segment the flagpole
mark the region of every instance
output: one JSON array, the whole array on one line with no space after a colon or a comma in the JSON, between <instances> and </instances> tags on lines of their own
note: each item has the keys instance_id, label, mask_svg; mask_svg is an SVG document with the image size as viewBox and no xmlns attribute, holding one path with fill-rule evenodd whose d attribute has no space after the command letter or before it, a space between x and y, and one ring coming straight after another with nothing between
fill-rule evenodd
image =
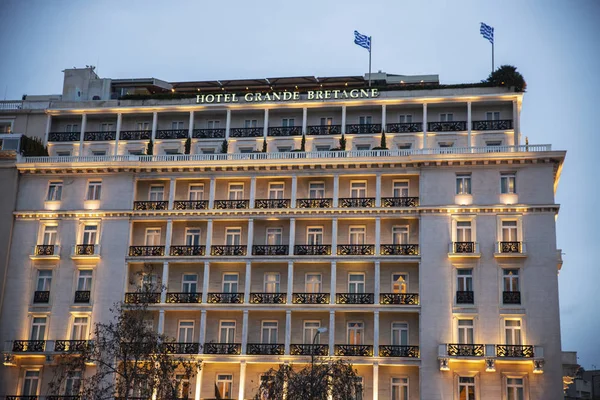
<instances>
[{"instance_id":1,"label":"flagpole","mask_svg":"<svg viewBox=\"0 0 600 400\"><path fill-rule=\"evenodd\" d=\"M492 74L494 71L494 44L492 41Z\"/></svg>"},{"instance_id":2,"label":"flagpole","mask_svg":"<svg viewBox=\"0 0 600 400\"><path fill-rule=\"evenodd\" d=\"M371 57L372 41L372 37L369 37L369 87L371 87Z\"/></svg>"}]
</instances>

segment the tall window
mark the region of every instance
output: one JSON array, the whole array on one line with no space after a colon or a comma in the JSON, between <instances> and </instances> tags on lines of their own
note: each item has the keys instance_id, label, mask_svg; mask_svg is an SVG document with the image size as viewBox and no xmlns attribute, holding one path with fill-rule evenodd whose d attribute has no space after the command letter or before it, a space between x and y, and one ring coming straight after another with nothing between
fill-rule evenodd
<instances>
[{"instance_id":1,"label":"tall window","mask_svg":"<svg viewBox=\"0 0 600 400\"><path fill-rule=\"evenodd\" d=\"M407 181L393 181L393 197L397 198L404 197L409 197L409 182Z\"/></svg>"},{"instance_id":2,"label":"tall window","mask_svg":"<svg viewBox=\"0 0 600 400\"><path fill-rule=\"evenodd\" d=\"M524 400L524 378L514 378L506 377L506 384L507 400Z\"/></svg>"},{"instance_id":3,"label":"tall window","mask_svg":"<svg viewBox=\"0 0 600 400\"><path fill-rule=\"evenodd\" d=\"M76 396L80 394L80 390L82 377L82 371L69 371L65 384L65 388L64 393L65 396Z\"/></svg>"},{"instance_id":4,"label":"tall window","mask_svg":"<svg viewBox=\"0 0 600 400\"><path fill-rule=\"evenodd\" d=\"M352 387L352 389L351 398L357 400L363 400L364 384L364 380L362 376L357 376L354 378L355 382L359 385L360 389L355 386Z\"/></svg>"},{"instance_id":5,"label":"tall window","mask_svg":"<svg viewBox=\"0 0 600 400\"><path fill-rule=\"evenodd\" d=\"M98 181L96 180L94 181L90 181L89 180L87 193L86 200L100 200L101 196L101 193L102 181Z\"/></svg>"},{"instance_id":6,"label":"tall window","mask_svg":"<svg viewBox=\"0 0 600 400\"><path fill-rule=\"evenodd\" d=\"M359 119L359 124L363 125L364 124L371 124L372 122L372 116L360 116Z\"/></svg>"},{"instance_id":7,"label":"tall window","mask_svg":"<svg viewBox=\"0 0 600 400\"><path fill-rule=\"evenodd\" d=\"M256 128L257 126L257 120L245 120L244 125L245 128Z\"/></svg>"},{"instance_id":8,"label":"tall window","mask_svg":"<svg viewBox=\"0 0 600 400\"><path fill-rule=\"evenodd\" d=\"M456 241L459 242L471 242L472 240L471 225L471 221L457 221L456 224Z\"/></svg>"},{"instance_id":9,"label":"tall window","mask_svg":"<svg viewBox=\"0 0 600 400\"><path fill-rule=\"evenodd\" d=\"M323 182L310 182L309 185L309 198L314 199L321 199L325 197L325 183Z\"/></svg>"},{"instance_id":10,"label":"tall window","mask_svg":"<svg viewBox=\"0 0 600 400\"><path fill-rule=\"evenodd\" d=\"M496 111L492 111L494 112L486 112L486 120L490 121L491 120L499 120L500 118L500 112Z\"/></svg>"},{"instance_id":11,"label":"tall window","mask_svg":"<svg viewBox=\"0 0 600 400\"><path fill-rule=\"evenodd\" d=\"M187 293L195 293L197 292L198 280L198 275L196 274L183 274L182 279L182 292Z\"/></svg>"},{"instance_id":12,"label":"tall window","mask_svg":"<svg viewBox=\"0 0 600 400\"><path fill-rule=\"evenodd\" d=\"M319 344L321 335L317 335L318 330L320 327L320 321L304 321L303 330L303 344L312 344L314 339L314 344ZM316 339L315 337L316 334Z\"/></svg>"},{"instance_id":13,"label":"tall window","mask_svg":"<svg viewBox=\"0 0 600 400\"><path fill-rule=\"evenodd\" d=\"M320 118L320 125L323 126L331 126L333 121L334 120L330 117L324 117Z\"/></svg>"},{"instance_id":14,"label":"tall window","mask_svg":"<svg viewBox=\"0 0 600 400\"><path fill-rule=\"evenodd\" d=\"M475 377L458 377L458 382L459 400L475 400Z\"/></svg>"},{"instance_id":15,"label":"tall window","mask_svg":"<svg viewBox=\"0 0 600 400\"><path fill-rule=\"evenodd\" d=\"M159 246L161 241L161 228L147 228L146 230L145 241L145 245L148 246Z\"/></svg>"},{"instance_id":16,"label":"tall window","mask_svg":"<svg viewBox=\"0 0 600 400\"><path fill-rule=\"evenodd\" d=\"M186 228L185 238L187 247L188 246L198 246L200 245L201 235L201 229L199 228Z\"/></svg>"},{"instance_id":17,"label":"tall window","mask_svg":"<svg viewBox=\"0 0 600 400\"><path fill-rule=\"evenodd\" d=\"M516 193L516 174L514 173L503 173L502 172L500 181L501 185L501 193L504 194L512 194Z\"/></svg>"},{"instance_id":18,"label":"tall window","mask_svg":"<svg viewBox=\"0 0 600 400\"><path fill-rule=\"evenodd\" d=\"M100 126L100 130L103 132L108 132L113 131L113 123L101 123Z\"/></svg>"},{"instance_id":19,"label":"tall window","mask_svg":"<svg viewBox=\"0 0 600 400\"><path fill-rule=\"evenodd\" d=\"M410 114L406 114L402 115L403 114L399 115L399 123L412 123L413 119L413 116Z\"/></svg>"},{"instance_id":20,"label":"tall window","mask_svg":"<svg viewBox=\"0 0 600 400\"><path fill-rule=\"evenodd\" d=\"M392 341L392 345L397 346L404 346L408 345L408 323L404 322L392 322L391 327Z\"/></svg>"},{"instance_id":21,"label":"tall window","mask_svg":"<svg viewBox=\"0 0 600 400\"><path fill-rule=\"evenodd\" d=\"M223 292L226 293L237 293L238 291L238 281L239 277L238 274L230 273L225 273L223 276Z\"/></svg>"},{"instance_id":22,"label":"tall window","mask_svg":"<svg viewBox=\"0 0 600 400\"><path fill-rule=\"evenodd\" d=\"M349 322L347 325L347 336L349 345L362 345L364 338L364 322Z\"/></svg>"},{"instance_id":23,"label":"tall window","mask_svg":"<svg viewBox=\"0 0 600 400\"><path fill-rule=\"evenodd\" d=\"M236 322L234 321L220 321L220 334L219 339L220 343L235 343L235 338Z\"/></svg>"},{"instance_id":24,"label":"tall window","mask_svg":"<svg viewBox=\"0 0 600 400\"><path fill-rule=\"evenodd\" d=\"M207 123L207 128L210 129L218 129L220 126L220 121L218 120L208 120Z\"/></svg>"},{"instance_id":25,"label":"tall window","mask_svg":"<svg viewBox=\"0 0 600 400\"><path fill-rule=\"evenodd\" d=\"M307 241L308 245L321 245L323 242L323 228L321 227L308 227L307 230Z\"/></svg>"},{"instance_id":26,"label":"tall window","mask_svg":"<svg viewBox=\"0 0 600 400\"><path fill-rule=\"evenodd\" d=\"M393 240L393 244L397 245L408 244L409 244L409 227L407 226L393 226L392 230Z\"/></svg>"},{"instance_id":27,"label":"tall window","mask_svg":"<svg viewBox=\"0 0 600 400\"><path fill-rule=\"evenodd\" d=\"M171 125L171 129L175 130L179 129L183 129L184 127L184 125L183 121L172 121Z\"/></svg>"},{"instance_id":28,"label":"tall window","mask_svg":"<svg viewBox=\"0 0 600 400\"><path fill-rule=\"evenodd\" d=\"M149 189L149 201L163 201L164 199L164 191L165 189L163 185L151 185Z\"/></svg>"},{"instance_id":29,"label":"tall window","mask_svg":"<svg viewBox=\"0 0 600 400\"><path fill-rule=\"evenodd\" d=\"M266 344L276 344L278 339L278 321L262 321L261 343Z\"/></svg>"},{"instance_id":30,"label":"tall window","mask_svg":"<svg viewBox=\"0 0 600 400\"><path fill-rule=\"evenodd\" d=\"M203 200L204 190L204 185L202 184L191 184L189 185L188 194L188 199L191 201L196 201Z\"/></svg>"},{"instance_id":31,"label":"tall window","mask_svg":"<svg viewBox=\"0 0 600 400\"><path fill-rule=\"evenodd\" d=\"M77 290L80 291L91 291L92 283L92 277L93 273L92 270L79 270L78 278L77 283Z\"/></svg>"},{"instance_id":32,"label":"tall window","mask_svg":"<svg viewBox=\"0 0 600 400\"><path fill-rule=\"evenodd\" d=\"M502 220L502 242L514 242L518 241L517 228L517 220Z\"/></svg>"},{"instance_id":33,"label":"tall window","mask_svg":"<svg viewBox=\"0 0 600 400\"><path fill-rule=\"evenodd\" d=\"M350 197L353 198L366 198L367 182L361 181L363 182L351 182L351 188Z\"/></svg>"},{"instance_id":34,"label":"tall window","mask_svg":"<svg viewBox=\"0 0 600 400\"><path fill-rule=\"evenodd\" d=\"M307 273L306 275L305 288L305 292L308 293L320 293L322 288L322 275L317 273Z\"/></svg>"},{"instance_id":35,"label":"tall window","mask_svg":"<svg viewBox=\"0 0 600 400\"><path fill-rule=\"evenodd\" d=\"M178 338L178 342L183 343L192 343L193 341L194 321L179 321Z\"/></svg>"},{"instance_id":36,"label":"tall window","mask_svg":"<svg viewBox=\"0 0 600 400\"><path fill-rule=\"evenodd\" d=\"M363 226L351 226L349 229L349 240L351 245L362 245L365 243L366 233L366 228Z\"/></svg>"},{"instance_id":37,"label":"tall window","mask_svg":"<svg viewBox=\"0 0 600 400\"><path fill-rule=\"evenodd\" d=\"M65 127L65 132L80 132L80 129L78 124L67 124Z\"/></svg>"},{"instance_id":38,"label":"tall window","mask_svg":"<svg viewBox=\"0 0 600 400\"><path fill-rule=\"evenodd\" d=\"M348 289L349 293L365 293L365 277L364 273L349 273L348 278Z\"/></svg>"},{"instance_id":39,"label":"tall window","mask_svg":"<svg viewBox=\"0 0 600 400\"><path fill-rule=\"evenodd\" d=\"M40 373L39 371L33 371L29 370L25 372L23 383L23 387L21 395L24 396L35 396L38 394L38 390Z\"/></svg>"},{"instance_id":40,"label":"tall window","mask_svg":"<svg viewBox=\"0 0 600 400\"><path fill-rule=\"evenodd\" d=\"M141 280L140 285L141 283L141 289L146 292L152 291L156 291L158 283L158 277L156 274L152 274L144 273Z\"/></svg>"},{"instance_id":41,"label":"tall window","mask_svg":"<svg viewBox=\"0 0 600 400\"><path fill-rule=\"evenodd\" d=\"M43 239L43 243L41 244L48 245L52 245L56 244L57 234L57 226L55 225L45 225L44 228Z\"/></svg>"},{"instance_id":42,"label":"tall window","mask_svg":"<svg viewBox=\"0 0 600 400\"><path fill-rule=\"evenodd\" d=\"M73 325L72 329L71 338L73 340L88 340L88 317L75 317L73 321Z\"/></svg>"},{"instance_id":43,"label":"tall window","mask_svg":"<svg viewBox=\"0 0 600 400\"><path fill-rule=\"evenodd\" d=\"M474 344L474 334L473 319L458 319L458 343L463 344Z\"/></svg>"},{"instance_id":44,"label":"tall window","mask_svg":"<svg viewBox=\"0 0 600 400\"><path fill-rule=\"evenodd\" d=\"M62 197L62 193L63 183L62 181L50 181L49 183L48 192L46 200L49 201L60 201Z\"/></svg>"},{"instance_id":45,"label":"tall window","mask_svg":"<svg viewBox=\"0 0 600 400\"><path fill-rule=\"evenodd\" d=\"M449 122L453 121L453 113L441 113L440 116L440 121L443 122Z\"/></svg>"},{"instance_id":46,"label":"tall window","mask_svg":"<svg viewBox=\"0 0 600 400\"><path fill-rule=\"evenodd\" d=\"M509 292L519 292L519 269L503 269L503 290Z\"/></svg>"},{"instance_id":47,"label":"tall window","mask_svg":"<svg viewBox=\"0 0 600 400\"><path fill-rule=\"evenodd\" d=\"M282 228L267 228L266 231L266 244L269 245L281 245L282 243Z\"/></svg>"},{"instance_id":48,"label":"tall window","mask_svg":"<svg viewBox=\"0 0 600 400\"><path fill-rule=\"evenodd\" d=\"M232 391L233 377L232 375L218 374L216 382L216 390L219 396L218 398L225 399L232 399Z\"/></svg>"},{"instance_id":49,"label":"tall window","mask_svg":"<svg viewBox=\"0 0 600 400\"><path fill-rule=\"evenodd\" d=\"M241 243L241 233L242 229L237 227L235 228L226 228L226 245L231 246L239 246Z\"/></svg>"},{"instance_id":50,"label":"tall window","mask_svg":"<svg viewBox=\"0 0 600 400\"><path fill-rule=\"evenodd\" d=\"M264 276L264 291L267 293L279 293L280 289L280 274L278 273L266 273Z\"/></svg>"},{"instance_id":51,"label":"tall window","mask_svg":"<svg viewBox=\"0 0 600 400\"><path fill-rule=\"evenodd\" d=\"M36 291L50 291L51 284L52 278L52 271L50 270L38 270L37 283L36 287Z\"/></svg>"},{"instance_id":52,"label":"tall window","mask_svg":"<svg viewBox=\"0 0 600 400\"><path fill-rule=\"evenodd\" d=\"M285 127L294 127L295 122L294 118L283 118L282 121L282 126Z\"/></svg>"},{"instance_id":53,"label":"tall window","mask_svg":"<svg viewBox=\"0 0 600 400\"><path fill-rule=\"evenodd\" d=\"M513 319L505 319L505 339L506 345L522 345L521 325L521 321Z\"/></svg>"},{"instance_id":54,"label":"tall window","mask_svg":"<svg viewBox=\"0 0 600 400\"><path fill-rule=\"evenodd\" d=\"M472 269L461 269L463 268L457 270L457 291L473 291L473 284Z\"/></svg>"},{"instance_id":55,"label":"tall window","mask_svg":"<svg viewBox=\"0 0 600 400\"><path fill-rule=\"evenodd\" d=\"M228 199L231 200L242 200L244 196L244 184L242 183L231 183L229 184L228 193Z\"/></svg>"},{"instance_id":56,"label":"tall window","mask_svg":"<svg viewBox=\"0 0 600 400\"><path fill-rule=\"evenodd\" d=\"M137 122L137 130L140 131L147 131L151 129L150 123L148 122Z\"/></svg>"},{"instance_id":57,"label":"tall window","mask_svg":"<svg viewBox=\"0 0 600 400\"><path fill-rule=\"evenodd\" d=\"M33 317L31 328L30 340L45 340L45 336L47 319L46 317Z\"/></svg>"},{"instance_id":58,"label":"tall window","mask_svg":"<svg viewBox=\"0 0 600 400\"><path fill-rule=\"evenodd\" d=\"M392 276L392 293L407 293L408 283L408 275L405 273L393 273Z\"/></svg>"},{"instance_id":59,"label":"tall window","mask_svg":"<svg viewBox=\"0 0 600 400\"><path fill-rule=\"evenodd\" d=\"M471 174L457 174L456 177L456 194L461 195L467 194L471 194Z\"/></svg>"},{"instance_id":60,"label":"tall window","mask_svg":"<svg viewBox=\"0 0 600 400\"><path fill-rule=\"evenodd\" d=\"M391 400L409 400L408 389L408 378L392 378L391 380L392 396Z\"/></svg>"},{"instance_id":61,"label":"tall window","mask_svg":"<svg viewBox=\"0 0 600 400\"><path fill-rule=\"evenodd\" d=\"M284 197L284 187L285 187L284 183L276 182L278 183L269 183L269 199L283 199Z\"/></svg>"},{"instance_id":62,"label":"tall window","mask_svg":"<svg viewBox=\"0 0 600 400\"><path fill-rule=\"evenodd\" d=\"M96 244L97 242L98 225L84 225L82 240L82 244L88 244L86 245Z\"/></svg>"}]
</instances>

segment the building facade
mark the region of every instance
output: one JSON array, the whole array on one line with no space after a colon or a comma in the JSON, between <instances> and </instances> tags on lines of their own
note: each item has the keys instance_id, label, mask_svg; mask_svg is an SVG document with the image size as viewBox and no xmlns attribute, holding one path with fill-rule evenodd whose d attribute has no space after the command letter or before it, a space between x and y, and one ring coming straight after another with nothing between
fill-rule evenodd
<instances>
[{"instance_id":1,"label":"building facade","mask_svg":"<svg viewBox=\"0 0 600 400\"><path fill-rule=\"evenodd\" d=\"M9 396L43 395L56 356L78 340L87 340L93 323L111 318L109 308L114 302L140 302L139 287L154 282L166 288L150 295L153 328L173 338L178 353L193 354L204 362L199 375L185 386L191 399L216 397L246 399L255 396L263 372L281 363L306 364L314 354L350 359L364 382L363 399L559 399L563 397L557 274L561 256L556 247L555 220L559 207L553 199L565 154L546 145L522 144L519 121L523 93L486 85L442 86L435 76L412 77L378 74L371 89L363 77L266 79L262 80L168 83L154 79L106 80L87 70L66 70L63 97L49 102L41 135L47 143L50 156L18 159L19 185L0 327L0 338L5 344L0 393Z\"/></svg>"}]
</instances>

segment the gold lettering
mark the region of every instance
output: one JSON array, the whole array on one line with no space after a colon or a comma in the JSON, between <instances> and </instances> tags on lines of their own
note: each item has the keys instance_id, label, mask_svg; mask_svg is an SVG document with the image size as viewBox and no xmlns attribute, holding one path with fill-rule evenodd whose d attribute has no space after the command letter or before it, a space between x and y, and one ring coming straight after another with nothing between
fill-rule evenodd
<instances>
[{"instance_id":1,"label":"gold lettering","mask_svg":"<svg viewBox=\"0 0 600 400\"><path fill-rule=\"evenodd\" d=\"M271 101L271 97L269 93L265 93L264 96L264 100L267 101Z\"/></svg>"},{"instance_id":2,"label":"gold lettering","mask_svg":"<svg viewBox=\"0 0 600 400\"><path fill-rule=\"evenodd\" d=\"M214 96L213 94L209 94L207 95L206 96L205 102L206 101L208 103L213 103L214 101Z\"/></svg>"},{"instance_id":3,"label":"gold lettering","mask_svg":"<svg viewBox=\"0 0 600 400\"><path fill-rule=\"evenodd\" d=\"M374 89L376 88L372 89L371 90L371 96L372 98L377 97L379 97L379 93L378 89Z\"/></svg>"},{"instance_id":4,"label":"gold lettering","mask_svg":"<svg viewBox=\"0 0 600 400\"><path fill-rule=\"evenodd\" d=\"M340 90L333 90L334 98L337 99L338 97L339 92L340 94Z\"/></svg>"},{"instance_id":5,"label":"gold lettering","mask_svg":"<svg viewBox=\"0 0 600 400\"><path fill-rule=\"evenodd\" d=\"M299 100L300 98L300 93L298 92L293 92L293 99L295 100Z\"/></svg>"},{"instance_id":6,"label":"gold lettering","mask_svg":"<svg viewBox=\"0 0 600 400\"><path fill-rule=\"evenodd\" d=\"M222 100L226 103L230 102L231 100L231 95L229 94L224 94L224 100Z\"/></svg>"},{"instance_id":7,"label":"gold lettering","mask_svg":"<svg viewBox=\"0 0 600 400\"><path fill-rule=\"evenodd\" d=\"M237 95L236 94L232 94L232 97L231 102L238 102L237 97Z\"/></svg>"},{"instance_id":8,"label":"gold lettering","mask_svg":"<svg viewBox=\"0 0 600 400\"><path fill-rule=\"evenodd\" d=\"M313 100L315 97L315 92L313 91L308 91L307 94L307 99L309 100Z\"/></svg>"},{"instance_id":9,"label":"gold lettering","mask_svg":"<svg viewBox=\"0 0 600 400\"><path fill-rule=\"evenodd\" d=\"M359 96L359 91L358 89L354 89L350 91L350 97L353 98L358 98Z\"/></svg>"},{"instance_id":10,"label":"gold lettering","mask_svg":"<svg viewBox=\"0 0 600 400\"><path fill-rule=\"evenodd\" d=\"M281 92L275 92L272 94L274 102L276 100L281 100Z\"/></svg>"},{"instance_id":11,"label":"gold lettering","mask_svg":"<svg viewBox=\"0 0 600 400\"><path fill-rule=\"evenodd\" d=\"M363 97L369 97L369 93L368 90L362 89L360 91L360 95L361 99Z\"/></svg>"},{"instance_id":12,"label":"gold lettering","mask_svg":"<svg viewBox=\"0 0 600 400\"><path fill-rule=\"evenodd\" d=\"M255 96L254 101L263 101L262 94L260 93L255 93Z\"/></svg>"},{"instance_id":13,"label":"gold lettering","mask_svg":"<svg viewBox=\"0 0 600 400\"><path fill-rule=\"evenodd\" d=\"M248 102L252 102L253 100L253 93L246 93L244 97L245 101Z\"/></svg>"},{"instance_id":14,"label":"gold lettering","mask_svg":"<svg viewBox=\"0 0 600 400\"><path fill-rule=\"evenodd\" d=\"M344 98L349 98L348 92L345 90L344 89L342 93Z\"/></svg>"},{"instance_id":15,"label":"gold lettering","mask_svg":"<svg viewBox=\"0 0 600 400\"><path fill-rule=\"evenodd\" d=\"M325 90L324 94L324 98L326 99L330 99L331 97L331 90Z\"/></svg>"},{"instance_id":16,"label":"gold lettering","mask_svg":"<svg viewBox=\"0 0 600 400\"><path fill-rule=\"evenodd\" d=\"M223 94L216 94L216 102L219 103L221 102L221 98L223 97Z\"/></svg>"},{"instance_id":17,"label":"gold lettering","mask_svg":"<svg viewBox=\"0 0 600 400\"><path fill-rule=\"evenodd\" d=\"M291 92L287 92L287 91L283 93L283 99L284 101L288 101L292 99L293 95Z\"/></svg>"},{"instance_id":18,"label":"gold lettering","mask_svg":"<svg viewBox=\"0 0 600 400\"><path fill-rule=\"evenodd\" d=\"M323 91L317 91L316 94L316 99L321 99L322 101L323 97Z\"/></svg>"},{"instance_id":19,"label":"gold lettering","mask_svg":"<svg viewBox=\"0 0 600 400\"><path fill-rule=\"evenodd\" d=\"M202 103L204 100L204 95L197 95L197 99L196 102L198 103Z\"/></svg>"}]
</instances>

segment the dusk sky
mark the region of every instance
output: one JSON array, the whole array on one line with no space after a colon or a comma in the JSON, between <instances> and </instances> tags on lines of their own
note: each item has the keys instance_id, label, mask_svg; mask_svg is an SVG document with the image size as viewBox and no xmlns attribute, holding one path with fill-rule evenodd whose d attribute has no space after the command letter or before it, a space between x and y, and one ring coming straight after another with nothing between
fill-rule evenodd
<instances>
[{"instance_id":1,"label":"dusk sky","mask_svg":"<svg viewBox=\"0 0 600 400\"><path fill-rule=\"evenodd\" d=\"M594 364L600 369L600 305L598 285L600 281L600 218L592 205L599 197L598 141L591 136L599 124L595 100L600 87L600 1L590 0L553 1L449 1L277 1L53 1L0 0L0 98L20 99L23 94L58 94L62 92L63 69L94 64L100 77L137 78L153 77L168 81L277 77L305 75L326 76L365 74L368 68L368 52L353 43L353 30L373 37L372 69L398 74L439 74L441 83L478 82L487 77L491 69L491 44L479 34L480 21L495 27L495 65L514 64L528 81L522 114L522 133L533 144L552 144L553 149L568 151L556 199L562 207L557 222L558 246L563 252L564 265L559 277L563 350L577 350L580 364L589 370Z\"/></svg>"}]
</instances>

